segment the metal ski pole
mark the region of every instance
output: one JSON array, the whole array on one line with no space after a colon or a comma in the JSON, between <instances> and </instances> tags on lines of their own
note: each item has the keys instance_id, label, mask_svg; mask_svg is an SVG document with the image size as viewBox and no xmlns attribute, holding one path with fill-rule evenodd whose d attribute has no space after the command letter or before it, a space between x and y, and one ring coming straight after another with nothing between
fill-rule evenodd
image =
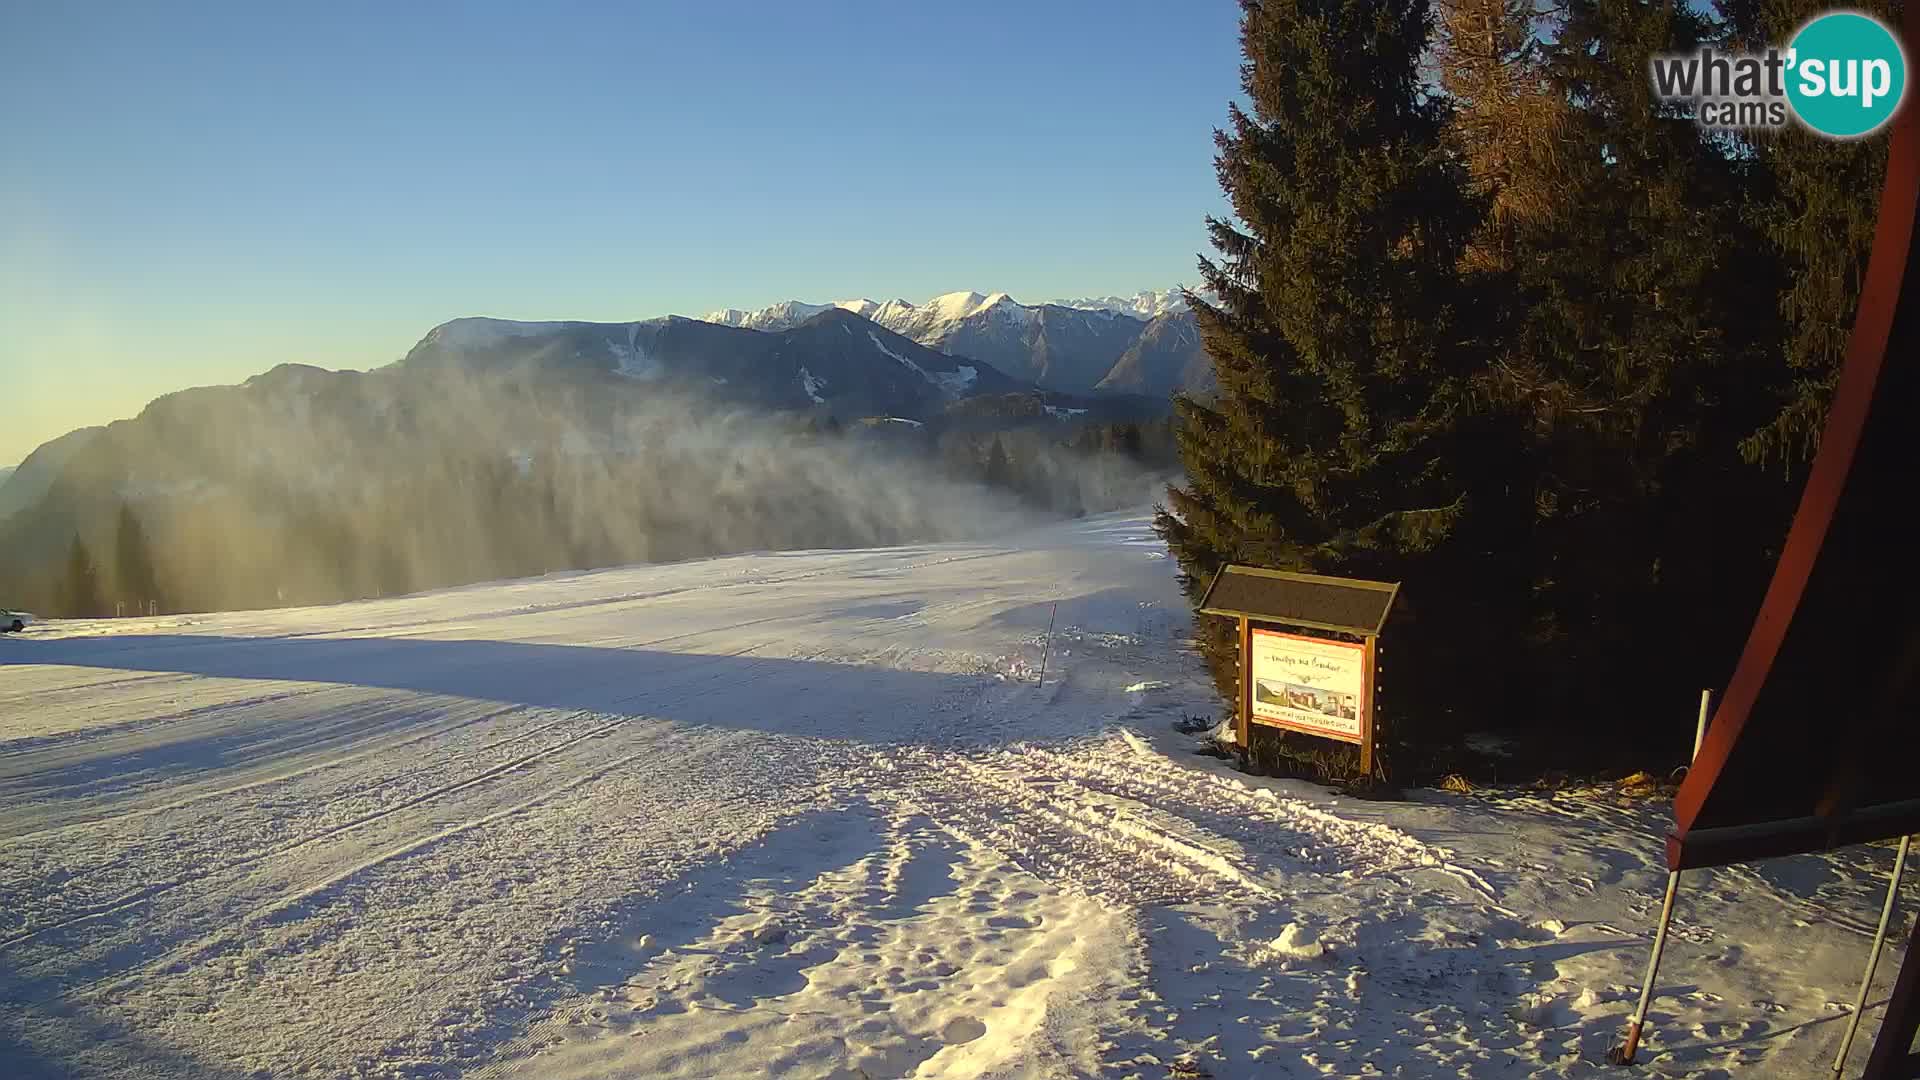
<instances>
[{"instance_id":1,"label":"metal ski pole","mask_svg":"<svg viewBox=\"0 0 1920 1080\"><path fill-rule=\"evenodd\" d=\"M1044 677L1050 652L1050 642L1057 615L1058 600L1053 603L1043 651L1043 659L1036 684L1036 688L1042 687L1044 683Z\"/></svg>"},{"instance_id":2,"label":"metal ski pole","mask_svg":"<svg viewBox=\"0 0 1920 1080\"><path fill-rule=\"evenodd\" d=\"M1610 1064L1629 1065L1633 1064L1654 991L1657 975L1674 909L1680 875L1680 871L1670 871L1661 913L1638 1005L1629 1023L1624 1043L1609 1054ZM1696 757L1705 734L1710 705L1710 691L1702 691L1693 753Z\"/></svg>"},{"instance_id":3,"label":"metal ski pole","mask_svg":"<svg viewBox=\"0 0 1920 1080\"><path fill-rule=\"evenodd\" d=\"M1680 873L1674 870L1669 875L1663 906L1638 1006L1629 1023L1624 1044L1610 1053L1610 1062L1615 1065L1633 1065L1651 999L1659 965L1674 907Z\"/></svg>"},{"instance_id":4,"label":"metal ski pole","mask_svg":"<svg viewBox=\"0 0 1920 1080\"><path fill-rule=\"evenodd\" d=\"M1865 971L1848 1025L1840 1045L1832 1070L1832 1076L1836 1078L1841 1076L1854 1039L1860 1025L1874 974L1889 926L1912 838L1910 834L1901 838L1882 911Z\"/></svg>"}]
</instances>

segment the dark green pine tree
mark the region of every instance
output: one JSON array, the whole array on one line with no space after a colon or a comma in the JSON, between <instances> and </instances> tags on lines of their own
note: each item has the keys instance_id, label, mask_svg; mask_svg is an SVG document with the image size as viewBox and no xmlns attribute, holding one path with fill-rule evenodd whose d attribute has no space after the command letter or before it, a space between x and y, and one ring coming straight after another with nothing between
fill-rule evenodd
<instances>
[{"instance_id":1,"label":"dark green pine tree","mask_svg":"<svg viewBox=\"0 0 1920 1080\"><path fill-rule=\"evenodd\" d=\"M64 597L65 614L69 617L78 618L97 617L105 613L98 574L92 558L77 532L70 543L65 576Z\"/></svg>"},{"instance_id":2,"label":"dark green pine tree","mask_svg":"<svg viewBox=\"0 0 1920 1080\"><path fill-rule=\"evenodd\" d=\"M1544 695L1529 712L1562 720L1606 705L1596 690L1631 680L1652 700L1685 700L1686 688L1733 658L1710 652L1726 637L1711 622L1750 617L1754 538L1779 527L1755 516L1773 505L1734 448L1767 417L1765 362L1779 328L1763 302L1781 283L1757 233L1743 226L1739 207L1754 187L1753 162L1695 124L1689 106L1655 100L1648 75L1650 56L1694 50L1713 28L1682 0L1569 0L1545 65L1545 74L1566 106L1553 179L1555 209L1512 225L1514 317L1483 390L1526 424L1525 475L1535 513L1530 542L1513 558L1531 562L1531 669ZM1699 646L1685 655L1647 656L1643 635L1653 625Z\"/></svg>"},{"instance_id":3,"label":"dark green pine tree","mask_svg":"<svg viewBox=\"0 0 1920 1080\"><path fill-rule=\"evenodd\" d=\"M1754 216L1792 277L1780 295L1780 313L1787 325L1784 377L1776 385L1778 411L1740 446L1746 458L1789 475L1813 457L1845 352L1876 222L1889 142L1885 136L1848 140L1824 139L1790 124L1783 132L1757 137L1752 143L1771 183L1767 198L1754 200ZM1725 11L1737 37L1749 43L1785 42L1805 20L1833 6L1813 0L1744 0ZM1897 25L1898 7L1882 0L1849 5Z\"/></svg>"},{"instance_id":4,"label":"dark green pine tree","mask_svg":"<svg viewBox=\"0 0 1920 1080\"><path fill-rule=\"evenodd\" d=\"M115 578L117 598L125 603L127 614L138 615L147 613L149 609L163 607L150 545L141 522L124 501L120 508L116 537Z\"/></svg>"},{"instance_id":5,"label":"dark green pine tree","mask_svg":"<svg viewBox=\"0 0 1920 1080\"><path fill-rule=\"evenodd\" d=\"M1421 69L1430 20L1426 0L1242 0L1243 86L1252 112L1230 105L1228 129L1216 133L1217 171L1236 218L1207 222L1218 257L1200 261L1205 292L1188 295L1221 388L1210 401L1176 397L1177 443L1189 479L1172 490L1156 524L1179 563L1184 588L1195 599L1220 566L1232 562L1397 580L1435 577L1432 555L1463 519L1467 492L1449 468L1449 444L1466 401L1468 351L1460 349L1451 307L1456 264L1471 226L1462 176L1440 144L1443 110L1423 89ZM1228 620L1201 619L1201 644L1223 694L1230 692L1236 661Z\"/></svg>"}]
</instances>

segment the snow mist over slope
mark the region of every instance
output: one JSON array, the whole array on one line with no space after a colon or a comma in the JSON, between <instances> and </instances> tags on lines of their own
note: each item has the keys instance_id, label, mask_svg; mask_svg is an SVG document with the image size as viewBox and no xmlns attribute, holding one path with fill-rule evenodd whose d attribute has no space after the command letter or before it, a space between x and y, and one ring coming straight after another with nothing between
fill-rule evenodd
<instances>
[{"instance_id":1,"label":"snow mist over slope","mask_svg":"<svg viewBox=\"0 0 1920 1080\"><path fill-rule=\"evenodd\" d=\"M801 418L754 408L681 384L635 380L624 371L492 373L443 366L339 373L287 365L236 386L187 391L154 402L140 417L99 432L61 468L62 483L0 531L11 559L0 587L53 579L76 532L98 550L110 550L122 502L140 515L171 607L214 609L373 596L549 570L663 561L752 549L860 546L976 536L1031 519L1017 499L946 474L934 462L864 440L810 436ZM885 364L942 401L983 377L978 367L914 372L882 353ZM807 373L819 396L834 394L817 369ZM467 324L459 333L501 331Z\"/></svg>"},{"instance_id":2,"label":"snow mist over slope","mask_svg":"<svg viewBox=\"0 0 1920 1080\"><path fill-rule=\"evenodd\" d=\"M1194 753L1173 722L1220 707L1186 640L1193 630L1167 554L1142 515L1120 514L973 541L832 552L776 552L486 584L380 601L220 615L46 623L0 640L0 1076L149 1077L884 1077L1597 1077L1633 1003L1663 885L1668 804L1599 790L1501 791L1481 799L1417 792L1406 802L1357 802L1300 782L1250 778ZM1892 852L1868 848L1689 873L1644 1046L1644 1075L1703 1079L1823 1075L1841 1030Z\"/></svg>"}]
</instances>

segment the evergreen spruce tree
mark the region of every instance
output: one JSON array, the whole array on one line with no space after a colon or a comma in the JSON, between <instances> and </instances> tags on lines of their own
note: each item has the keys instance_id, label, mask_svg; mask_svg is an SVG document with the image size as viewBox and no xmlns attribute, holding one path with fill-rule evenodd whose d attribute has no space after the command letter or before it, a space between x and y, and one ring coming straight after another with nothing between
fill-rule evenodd
<instances>
[{"instance_id":1,"label":"evergreen spruce tree","mask_svg":"<svg viewBox=\"0 0 1920 1080\"><path fill-rule=\"evenodd\" d=\"M1207 295L1188 294L1220 387L1212 401L1176 397L1177 440L1188 483L1172 489L1156 525L1177 558L1188 595L1196 598L1220 566L1232 562L1407 581L1410 592L1443 586L1438 550L1463 521L1468 492L1448 463L1456 423L1467 402L1470 354L1462 348L1450 301L1469 223L1463 177L1440 143L1445 111L1421 86L1430 15L1426 0L1242 0L1243 85L1252 112L1231 105L1227 129L1216 133L1217 171L1236 217L1207 222L1217 257L1199 264ZM1227 620L1201 619L1202 647L1223 694L1232 686L1236 654ZM1430 594L1422 610L1445 611Z\"/></svg>"},{"instance_id":2,"label":"evergreen spruce tree","mask_svg":"<svg viewBox=\"0 0 1920 1080\"><path fill-rule=\"evenodd\" d=\"M124 501L119 510L114 570L117 598L125 603L129 614L146 614L151 606L157 608L162 606L157 577L148 540L139 519Z\"/></svg>"},{"instance_id":3,"label":"evergreen spruce tree","mask_svg":"<svg viewBox=\"0 0 1920 1080\"><path fill-rule=\"evenodd\" d=\"M1465 154L1478 190L1492 201L1474 247L1502 254L1477 266L1498 282L1499 301L1480 394L1525 433L1507 468L1508 482L1532 519L1508 560L1528 576L1528 669L1544 697L1520 712L1560 722L1603 701L1592 691L1630 679L1652 696L1722 663L1717 653L1648 658L1642 645L1648 626L1706 644L1726 637L1716 622L1749 615L1746 597L1773 502L1740 464L1734 445L1766 419L1765 359L1778 324L1753 314L1753 294L1770 295L1779 281L1757 233L1743 224L1741 202L1754 187L1754 164L1694 124L1688 105L1655 100L1648 75L1651 55L1691 51L1714 29L1682 0L1570 0L1542 55L1508 59L1505 85L1550 89L1551 104L1530 104L1515 115L1553 114L1552 153ZM1484 93L1462 99L1455 134L1504 124L1511 95ZM1450 72L1498 61L1484 54L1444 63Z\"/></svg>"},{"instance_id":4,"label":"evergreen spruce tree","mask_svg":"<svg viewBox=\"0 0 1920 1080\"><path fill-rule=\"evenodd\" d=\"M1548 77L1542 32L1558 33L1538 0L1446 0L1443 6L1437 53L1441 85L1454 104L1446 133L1470 172L1469 190L1481 198L1486 220L1465 254L1464 271L1504 271L1514 266L1517 230L1549 219L1564 208L1559 174L1567 153L1569 106ZM1504 293L1489 288L1480 299L1498 303Z\"/></svg>"},{"instance_id":5,"label":"evergreen spruce tree","mask_svg":"<svg viewBox=\"0 0 1920 1080\"><path fill-rule=\"evenodd\" d=\"M64 604L67 617L84 618L97 617L104 614L104 605L97 570L90 554L78 534L75 533L70 544L65 575Z\"/></svg>"},{"instance_id":6,"label":"evergreen spruce tree","mask_svg":"<svg viewBox=\"0 0 1920 1080\"><path fill-rule=\"evenodd\" d=\"M1814 456L1850 333L1876 221L1887 156L1888 138L1827 140L1790 125L1784 131L1755 138L1753 145L1771 183L1767 198L1755 201L1754 215L1791 277L1780 293L1780 314L1786 324L1784 371L1777 385L1778 411L1741 443L1746 459L1791 476ZM1727 12L1736 39L1752 48L1786 41L1807 19L1833 6L1811 0L1745 0ZM1881 0L1849 5L1898 25L1899 6Z\"/></svg>"}]
</instances>

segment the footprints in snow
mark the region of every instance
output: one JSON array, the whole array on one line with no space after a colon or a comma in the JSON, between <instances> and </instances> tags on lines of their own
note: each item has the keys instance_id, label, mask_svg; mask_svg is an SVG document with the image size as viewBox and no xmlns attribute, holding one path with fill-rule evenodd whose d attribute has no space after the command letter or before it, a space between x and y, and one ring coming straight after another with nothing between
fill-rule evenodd
<instances>
[{"instance_id":1,"label":"footprints in snow","mask_svg":"<svg viewBox=\"0 0 1920 1080\"><path fill-rule=\"evenodd\" d=\"M586 995L529 1034L527 1053L491 1074L564 1075L610 1070L635 1075L755 1073L774 1062L783 1074L822 1076L901 1075L923 1067L952 1074L973 1075L1036 1036L1052 995L1071 990L1090 940L1119 917L1092 902L1036 881L995 851L959 840L912 813L886 821L865 808L824 814L784 829L733 862L731 873L689 883L687 890L632 913L635 934L583 953L579 969Z\"/></svg>"}]
</instances>

